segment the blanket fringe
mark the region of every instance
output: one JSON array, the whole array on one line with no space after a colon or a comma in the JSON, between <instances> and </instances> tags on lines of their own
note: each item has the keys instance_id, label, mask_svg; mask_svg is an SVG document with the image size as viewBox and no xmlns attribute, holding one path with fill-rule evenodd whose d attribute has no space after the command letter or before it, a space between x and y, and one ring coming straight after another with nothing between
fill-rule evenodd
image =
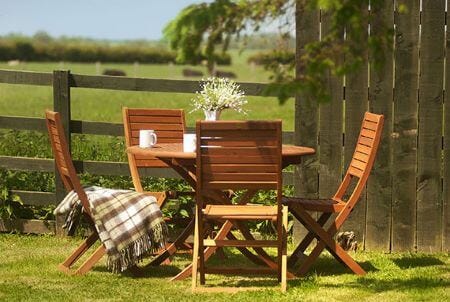
<instances>
[{"instance_id":1,"label":"blanket fringe","mask_svg":"<svg viewBox=\"0 0 450 302\"><path fill-rule=\"evenodd\" d=\"M161 218L161 221L153 225L150 232L145 234L118 252L121 254L113 257L108 255L107 262L107 268L115 273L119 273L133 266L142 260L147 255L155 252L164 247L167 242L168 234L168 230L165 223Z\"/></svg>"}]
</instances>

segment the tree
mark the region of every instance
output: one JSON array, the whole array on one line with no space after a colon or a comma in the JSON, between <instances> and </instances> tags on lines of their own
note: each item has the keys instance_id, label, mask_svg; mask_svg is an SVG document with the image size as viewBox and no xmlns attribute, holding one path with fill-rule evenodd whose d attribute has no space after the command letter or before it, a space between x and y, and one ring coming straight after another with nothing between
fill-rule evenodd
<instances>
[{"instance_id":1,"label":"tree","mask_svg":"<svg viewBox=\"0 0 450 302\"><path fill-rule=\"evenodd\" d=\"M371 63L376 69L381 67L384 60L384 56L390 49L392 45L393 30L377 19L377 26L379 30L376 35L368 35L367 24L373 22L376 17L376 12L382 8L385 0L230 0L216 0L209 3L194 4L187 7L180 12L177 17L168 24L164 30L164 34L173 49L177 51L177 61L185 63L203 54L208 59L208 68L211 72L214 65L217 51L226 52L232 37L239 37L241 33L250 29L256 31L266 22L280 18L286 21L284 30L281 28L281 35L288 35L291 27L295 20L293 12L308 9L321 11L329 15L331 22L331 27L326 33L322 33L320 41L310 43L304 47L305 51L297 57L297 61L286 65L272 64L265 66L273 72L267 93L276 93L282 103L289 97L297 93L301 93L312 96L319 101L325 101L330 98L326 90L325 75L330 74L341 76L354 71L369 57ZM294 77L293 71L297 63L299 73Z\"/></svg>"}]
</instances>

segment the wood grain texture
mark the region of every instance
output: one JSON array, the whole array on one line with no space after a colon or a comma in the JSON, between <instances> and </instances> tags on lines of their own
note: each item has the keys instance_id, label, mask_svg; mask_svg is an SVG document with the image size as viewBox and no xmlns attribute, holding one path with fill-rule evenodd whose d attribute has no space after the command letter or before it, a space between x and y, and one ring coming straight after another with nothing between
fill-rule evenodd
<instances>
[{"instance_id":1,"label":"wood grain texture","mask_svg":"<svg viewBox=\"0 0 450 302\"><path fill-rule=\"evenodd\" d=\"M442 140L443 88L445 20L445 0L436 0L434 1L423 1L421 21L422 28L420 52L419 106L418 158L417 181L417 247L418 251L436 252L441 250L442 236L441 238L442 208L441 169L442 151Z\"/></svg>"},{"instance_id":2,"label":"wood grain texture","mask_svg":"<svg viewBox=\"0 0 450 302\"><path fill-rule=\"evenodd\" d=\"M11 193L18 195L24 203L24 204L28 205L41 206L47 206L53 204L57 204L54 193L50 192L27 191L21 190L11 190Z\"/></svg>"},{"instance_id":3,"label":"wood grain texture","mask_svg":"<svg viewBox=\"0 0 450 302\"><path fill-rule=\"evenodd\" d=\"M392 132L393 106L393 54L387 52L383 69L378 71L371 68L370 72L369 95L369 108L371 112L384 115L385 121L380 143L372 172L369 178L367 188L367 211L366 218L367 222L365 247L370 250L390 251L391 233L392 179L391 171L392 165L391 149L392 150L391 136ZM384 7L379 11L373 11L372 13L375 17L374 21L371 25L371 29L374 34L380 33L381 29L379 23L383 22L393 29L394 23L394 12L393 1L386 1ZM363 147L358 145L358 151L364 152ZM369 123L367 128L372 128Z\"/></svg>"},{"instance_id":4,"label":"wood grain texture","mask_svg":"<svg viewBox=\"0 0 450 302\"><path fill-rule=\"evenodd\" d=\"M318 107L316 101L311 99L309 100L299 95L295 96L295 123L294 144L298 145L311 147L318 150ZM320 12L307 10L305 1L296 1L296 11L295 15L296 21L296 60L298 61L304 52L304 48L308 43L319 40L320 30ZM294 195L311 198L318 198L318 155L314 155L303 158L302 163L294 168ZM303 237L308 232L297 220L294 225L294 233L295 241ZM296 65L296 74L298 78L301 71L299 64Z\"/></svg>"},{"instance_id":5,"label":"wood grain texture","mask_svg":"<svg viewBox=\"0 0 450 302\"><path fill-rule=\"evenodd\" d=\"M319 198L329 198L334 195L341 181L343 172L342 164L343 156L342 150L343 106L343 78L334 76L330 74L327 77L327 92L331 95L331 99L329 103L320 104L319 111L319 147ZM330 15L326 14L322 16L322 32L325 36L329 31L332 25L331 24Z\"/></svg>"},{"instance_id":6,"label":"wood grain texture","mask_svg":"<svg viewBox=\"0 0 450 302\"><path fill-rule=\"evenodd\" d=\"M402 1L408 8L408 14L395 13L396 25L395 50L394 54L395 62L395 73L394 114L393 137L392 202L392 251L403 251L414 250L415 246L416 212L416 173L417 165L416 161L417 151L418 107L417 103L418 77L418 62L419 28L419 1L415 0Z\"/></svg>"},{"instance_id":7,"label":"wood grain texture","mask_svg":"<svg viewBox=\"0 0 450 302\"><path fill-rule=\"evenodd\" d=\"M0 83L17 84L33 85L46 86L51 86L53 82L53 77L52 73L34 72L25 71L5 70L0 70Z\"/></svg>"},{"instance_id":8,"label":"wood grain texture","mask_svg":"<svg viewBox=\"0 0 450 302\"><path fill-rule=\"evenodd\" d=\"M443 246L442 250L448 252L450 249L450 35L449 24L450 20L449 13L447 10L446 22L447 26L446 37L446 68L445 81L444 120L444 153L443 197ZM446 5L450 5L449 0Z\"/></svg>"},{"instance_id":9,"label":"wood grain texture","mask_svg":"<svg viewBox=\"0 0 450 302\"><path fill-rule=\"evenodd\" d=\"M368 67L367 56L358 71L346 77L345 100L345 104L344 147L344 170L349 166L356 144L361 127L361 123L363 119L364 113L368 108ZM366 215L366 192L363 192L357 205L344 225L342 229L354 231L358 242L360 242L364 245L365 239Z\"/></svg>"}]
</instances>

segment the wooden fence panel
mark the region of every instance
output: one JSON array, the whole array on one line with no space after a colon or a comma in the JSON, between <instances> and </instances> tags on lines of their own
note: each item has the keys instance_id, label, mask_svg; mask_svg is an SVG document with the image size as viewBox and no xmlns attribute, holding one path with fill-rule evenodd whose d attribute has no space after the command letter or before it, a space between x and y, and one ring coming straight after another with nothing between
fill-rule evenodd
<instances>
[{"instance_id":1,"label":"wooden fence panel","mask_svg":"<svg viewBox=\"0 0 450 302\"><path fill-rule=\"evenodd\" d=\"M444 158L443 193L443 251L450 251L450 31L449 26L450 22L449 11L450 0L447 0L447 9L446 22L447 26L446 37L446 63L445 86L444 115Z\"/></svg>"},{"instance_id":2,"label":"wooden fence panel","mask_svg":"<svg viewBox=\"0 0 450 302\"><path fill-rule=\"evenodd\" d=\"M380 144L371 175L369 178L367 188L367 222L365 247L372 250L379 250L390 251L391 219L391 210L392 186L391 170L392 166L391 157L391 144L393 105L393 59L392 54L386 54L383 70L378 71L371 68L370 72L369 95L369 107L371 112L384 115L385 121ZM386 1L385 6L379 11L372 11L371 14L375 16L375 20L371 25L371 31L375 34L381 31L379 23L381 21L393 28L394 23L393 16L394 10L392 1Z\"/></svg>"},{"instance_id":3,"label":"wooden fence panel","mask_svg":"<svg viewBox=\"0 0 450 302\"><path fill-rule=\"evenodd\" d=\"M393 181L392 192L393 196L392 213L392 243L391 250L396 251L403 251L414 250L415 243L416 213L416 196L415 192L416 182L417 126L418 128L417 112L418 47L419 39L419 1L415 0L402 1L408 8L408 13L396 14L396 32L394 57L395 61L395 72L393 148L393 168L392 173Z\"/></svg>"},{"instance_id":4,"label":"wooden fence panel","mask_svg":"<svg viewBox=\"0 0 450 302\"><path fill-rule=\"evenodd\" d=\"M436 0L434 1L423 1L422 7L421 26L422 30L420 52L419 108L418 164L417 187L417 249L421 251L440 251L442 239L441 235L442 209L441 204L442 200L441 183L442 137L442 113L444 50L445 0Z\"/></svg>"},{"instance_id":5,"label":"wooden fence panel","mask_svg":"<svg viewBox=\"0 0 450 302\"><path fill-rule=\"evenodd\" d=\"M343 105L343 78L330 75L327 77L328 87L328 92L333 97L329 103L321 104L319 108L319 194L319 198L330 198L337 190L342 178L342 145ZM330 30L331 22L327 14L323 14L321 19L322 33L326 34Z\"/></svg>"},{"instance_id":6,"label":"wooden fence panel","mask_svg":"<svg viewBox=\"0 0 450 302\"><path fill-rule=\"evenodd\" d=\"M368 109L368 63L367 57L359 71L346 77L345 98L344 153L344 166L346 170L353 155L365 111ZM354 231L358 241L364 244L365 236L366 214L366 190L361 195L359 202L356 205L351 214L343 226L343 229Z\"/></svg>"}]
</instances>

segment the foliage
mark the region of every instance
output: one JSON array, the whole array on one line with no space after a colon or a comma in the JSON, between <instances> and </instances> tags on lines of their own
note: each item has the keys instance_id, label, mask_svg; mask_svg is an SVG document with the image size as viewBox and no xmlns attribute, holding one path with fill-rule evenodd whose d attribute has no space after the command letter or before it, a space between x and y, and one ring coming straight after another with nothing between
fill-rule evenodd
<instances>
[{"instance_id":1,"label":"foliage","mask_svg":"<svg viewBox=\"0 0 450 302\"><path fill-rule=\"evenodd\" d=\"M284 64L282 65L289 64L294 64L295 60L295 52L287 50L275 50L273 51L269 51L259 52L254 54L247 59L247 62L252 63L259 65L269 66L273 64L278 64L276 65Z\"/></svg>"},{"instance_id":2,"label":"foliage","mask_svg":"<svg viewBox=\"0 0 450 302\"><path fill-rule=\"evenodd\" d=\"M1 219L5 219L18 218L20 214L19 215L21 207L22 209L23 203L21 200L17 195L11 194L7 187L3 186L3 180L1 185L0 183L0 217Z\"/></svg>"},{"instance_id":3,"label":"foliage","mask_svg":"<svg viewBox=\"0 0 450 302\"><path fill-rule=\"evenodd\" d=\"M226 78L221 78L211 77L201 82L201 90L196 92L196 97L191 101L193 102L194 110L221 111L225 109L232 109L240 113L245 113L245 111L242 107L247 103L244 93L240 88L238 84L231 80Z\"/></svg>"},{"instance_id":4,"label":"foliage","mask_svg":"<svg viewBox=\"0 0 450 302\"><path fill-rule=\"evenodd\" d=\"M321 40L302 45L303 51L297 58L296 66L292 65L274 64L267 67L273 71L272 83L266 93L276 93L283 104L288 97L298 93L302 93L307 96L313 96L318 102L329 100L330 96L327 92L326 79L329 74L341 76L352 72L359 68L368 58L376 70L382 66L385 53L392 47L393 29L384 24L381 11L385 0L314 0L310 1L302 0L242 0L238 1L226 0L217 0L210 3L204 3L191 5L182 10L176 18L167 25L164 34L178 54L177 59L186 61L200 53L204 46L204 52L212 65L216 46L221 44L222 52L227 50L231 36L238 36L242 31L250 29L257 30L266 22L279 18L285 18L288 24L294 23L292 10L296 9L296 14L301 17L307 10L316 11L321 10L323 15L330 19L330 27L322 31ZM377 30L368 35L368 24L376 24ZM282 34L286 35L291 28L287 26ZM296 76L292 75L295 68L297 72Z\"/></svg>"}]
</instances>

